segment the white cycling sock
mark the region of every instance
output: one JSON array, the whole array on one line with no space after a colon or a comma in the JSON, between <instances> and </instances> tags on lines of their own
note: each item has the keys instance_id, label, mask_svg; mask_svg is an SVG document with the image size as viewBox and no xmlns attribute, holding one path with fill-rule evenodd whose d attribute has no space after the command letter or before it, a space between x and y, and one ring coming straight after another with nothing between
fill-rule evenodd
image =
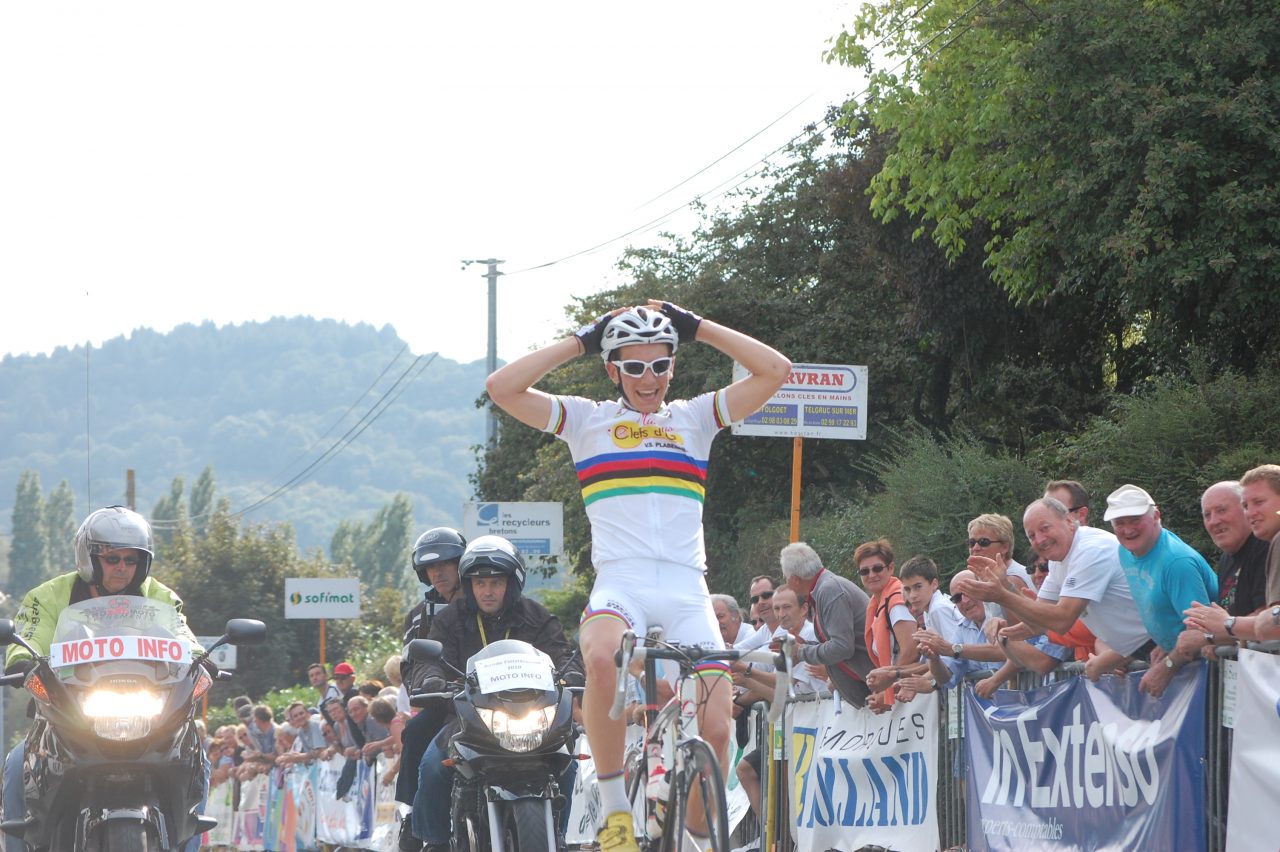
<instances>
[{"instance_id":1,"label":"white cycling sock","mask_svg":"<svg viewBox=\"0 0 1280 852\"><path fill-rule=\"evenodd\" d=\"M598 786L601 799L602 813L606 816L618 811L630 813L631 809L626 794L625 779L623 773L619 773L611 778L598 778Z\"/></svg>"}]
</instances>

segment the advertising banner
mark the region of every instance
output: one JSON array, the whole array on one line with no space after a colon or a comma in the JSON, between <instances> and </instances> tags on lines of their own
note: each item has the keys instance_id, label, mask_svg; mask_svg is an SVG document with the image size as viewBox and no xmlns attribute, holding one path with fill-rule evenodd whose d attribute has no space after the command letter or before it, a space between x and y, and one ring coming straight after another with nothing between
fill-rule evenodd
<instances>
[{"instance_id":1,"label":"advertising banner","mask_svg":"<svg viewBox=\"0 0 1280 852\"><path fill-rule=\"evenodd\" d=\"M789 712L787 738L791 777L791 824L797 848L813 850L856 850L868 845L907 850L937 850L939 843L936 796L939 713L937 695L927 695L880 715L829 700L796 703Z\"/></svg>"},{"instance_id":2,"label":"advertising banner","mask_svg":"<svg viewBox=\"0 0 1280 852\"><path fill-rule=\"evenodd\" d=\"M563 564L563 503L551 501L547 502L468 502L463 504L463 533L469 542L482 535L499 535L511 542L522 555L528 569L526 591L560 588L568 571L560 569Z\"/></svg>"},{"instance_id":3,"label":"advertising banner","mask_svg":"<svg viewBox=\"0 0 1280 852\"><path fill-rule=\"evenodd\" d=\"M760 409L732 427L733 435L861 440L866 439L868 392L866 366L811 364L793 364L788 380ZM744 378L749 372L736 362L733 369L734 382Z\"/></svg>"},{"instance_id":4,"label":"advertising banner","mask_svg":"<svg viewBox=\"0 0 1280 852\"><path fill-rule=\"evenodd\" d=\"M204 812L206 816L216 819L218 824L213 830L204 833L201 846L226 846L232 842L235 807L234 795L235 783L229 779L208 789Z\"/></svg>"},{"instance_id":5,"label":"advertising banner","mask_svg":"<svg viewBox=\"0 0 1280 852\"><path fill-rule=\"evenodd\" d=\"M284 615L288 619L360 618L360 591L358 578L285 578L285 602Z\"/></svg>"},{"instance_id":6,"label":"advertising banner","mask_svg":"<svg viewBox=\"0 0 1280 852\"><path fill-rule=\"evenodd\" d=\"M1061 850L1206 849L1203 771L1206 669L1203 662L1182 667L1159 700L1139 692L1140 671L1124 676L1103 676L1097 684L1079 677L1024 692L999 690L990 702L965 689L965 733L969 764L966 779L969 850Z\"/></svg>"},{"instance_id":7,"label":"advertising banner","mask_svg":"<svg viewBox=\"0 0 1280 852\"><path fill-rule=\"evenodd\" d=\"M469 541L481 535L499 535L509 540L529 562L557 558L563 553L563 504L559 502L468 502L463 505L463 532Z\"/></svg>"},{"instance_id":8,"label":"advertising banner","mask_svg":"<svg viewBox=\"0 0 1280 852\"><path fill-rule=\"evenodd\" d=\"M1227 852L1248 852L1280 848L1276 819L1276 791L1280 789L1280 656L1243 649L1240 651L1236 701L1236 733L1232 744L1230 786L1226 846Z\"/></svg>"}]
</instances>

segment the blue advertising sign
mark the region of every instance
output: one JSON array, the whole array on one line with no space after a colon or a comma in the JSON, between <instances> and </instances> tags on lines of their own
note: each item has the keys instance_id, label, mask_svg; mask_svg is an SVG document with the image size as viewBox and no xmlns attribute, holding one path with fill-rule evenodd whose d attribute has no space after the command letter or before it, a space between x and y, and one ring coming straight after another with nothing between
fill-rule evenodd
<instances>
[{"instance_id":1,"label":"blue advertising sign","mask_svg":"<svg viewBox=\"0 0 1280 852\"><path fill-rule=\"evenodd\" d=\"M965 689L966 713L968 849L973 850L1061 850L1206 849L1204 758L1206 664L1202 662L1179 669L1161 698L1155 699L1137 690L1141 673L1103 677L1096 684L1080 676L1026 692L999 690L990 702Z\"/></svg>"}]
</instances>

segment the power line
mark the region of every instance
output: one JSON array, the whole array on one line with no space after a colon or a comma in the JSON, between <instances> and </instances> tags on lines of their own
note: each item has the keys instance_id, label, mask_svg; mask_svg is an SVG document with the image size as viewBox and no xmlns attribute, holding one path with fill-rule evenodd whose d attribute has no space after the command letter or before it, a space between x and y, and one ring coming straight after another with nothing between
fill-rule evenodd
<instances>
[{"instance_id":1,"label":"power line","mask_svg":"<svg viewBox=\"0 0 1280 852\"><path fill-rule=\"evenodd\" d=\"M406 378L424 357L420 355L408 366L359 421L314 461L288 481L264 497L239 510L231 513L233 516L240 517L277 499L307 478L310 474L324 465L349 445L386 411L390 404L386 401L391 393L404 382ZM438 353L432 353L423 369L436 359ZM421 369L413 378L421 374Z\"/></svg>"},{"instance_id":2,"label":"power line","mask_svg":"<svg viewBox=\"0 0 1280 852\"><path fill-rule=\"evenodd\" d=\"M735 189L754 177L753 170L767 162L769 158L806 138L815 139L831 123L827 118L820 122L810 125L787 141L719 184L661 215L625 232L589 247L553 260L508 272L508 276L551 267L595 252L640 233L648 232L732 181L742 178L722 195ZM946 34L972 13L976 8L989 0L977 0L928 40L911 51L888 71L898 71L939 38ZM715 161L679 183L645 203L642 207L664 196L701 174L745 145L810 99L811 94L759 131ZM868 50L874 50L902 31L926 9L932 4L933 0L925 0L911 15ZM971 23L930 55L935 56L972 28ZM868 85L845 100L854 101L866 95L872 87ZM1001 0L1000 7L1009 0Z\"/></svg>"},{"instance_id":3,"label":"power line","mask_svg":"<svg viewBox=\"0 0 1280 852\"><path fill-rule=\"evenodd\" d=\"M432 353L429 357L420 355L415 358L396 379L350 428L313 461L287 481L243 508L230 512L233 517L241 517L281 497L334 458L353 442L391 406L395 403L412 382L418 378L436 358L439 353ZM175 520L152 521L153 528L161 530L173 530L179 528L181 521ZM209 519L213 513L209 512L185 519L189 522ZM383 369L383 376L391 364ZM391 363L400 358L398 353Z\"/></svg>"},{"instance_id":4,"label":"power line","mask_svg":"<svg viewBox=\"0 0 1280 852\"><path fill-rule=\"evenodd\" d=\"M292 467L334 431L351 413L361 401L365 399L406 351L410 345L406 342L387 364L373 381L328 428L305 448L268 479L268 482L274 482L283 474Z\"/></svg>"},{"instance_id":5,"label":"power line","mask_svg":"<svg viewBox=\"0 0 1280 852\"><path fill-rule=\"evenodd\" d=\"M806 96L782 114L745 140L693 174L661 193L638 206L636 210L642 209L655 201L664 197L685 184L703 174L754 140L781 121L805 103L812 99L817 92L813 92Z\"/></svg>"}]
</instances>

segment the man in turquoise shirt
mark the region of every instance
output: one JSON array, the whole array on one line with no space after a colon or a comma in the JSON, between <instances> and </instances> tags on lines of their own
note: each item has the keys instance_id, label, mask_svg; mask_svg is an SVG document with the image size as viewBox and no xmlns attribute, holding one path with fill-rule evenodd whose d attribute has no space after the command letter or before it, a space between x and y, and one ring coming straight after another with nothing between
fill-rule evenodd
<instances>
[{"instance_id":1,"label":"man in turquoise shirt","mask_svg":"<svg viewBox=\"0 0 1280 852\"><path fill-rule=\"evenodd\" d=\"M1183 629L1183 612L1195 602L1216 600L1218 584L1216 575L1205 559L1174 534L1162 527L1159 510L1149 494L1137 485L1125 484L1109 495L1104 520L1111 523L1119 543L1119 559L1145 627L1159 647L1152 655L1150 668L1141 680L1140 689L1157 698L1162 694L1178 668L1188 662L1176 649L1177 639Z\"/></svg>"}]
</instances>

